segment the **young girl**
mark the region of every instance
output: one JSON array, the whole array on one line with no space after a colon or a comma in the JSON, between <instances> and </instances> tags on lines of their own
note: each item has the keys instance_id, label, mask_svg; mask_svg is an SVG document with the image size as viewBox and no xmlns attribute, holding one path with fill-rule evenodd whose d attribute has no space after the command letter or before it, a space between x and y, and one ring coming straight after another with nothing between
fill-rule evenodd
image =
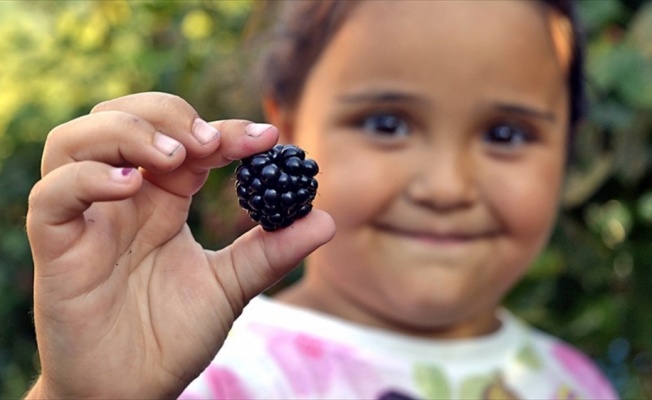
<instances>
[{"instance_id":1,"label":"young girl","mask_svg":"<svg viewBox=\"0 0 652 400\"><path fill-rule=\"evenodd\" d=\"M289 2L265 66L265 112L282 134L281 141L299 144L320 164L318 209L288 228L270 234L257 227L220 252L201 250L184 224L192 194L200 188L209 170L270 147L279 137L276 127L240 121L203 122L183 99L149 92L99 104L90 115L57 127L48 137L43 160L43 179L32 191L27 227L35 259L35 321L43 371L29 397L156 397L177 395L186 387L183 398L616 398L615 393L589 360L571 347L526 325L500 306L501 300L545 245L555 219L571 138L581 102L581 59L575 22L566 0L528 2L391 1ZM273 299L260 296L250 301L231 331L230 326L246 304L307 255L305 278Z\"/></svg>"}]
</instances>

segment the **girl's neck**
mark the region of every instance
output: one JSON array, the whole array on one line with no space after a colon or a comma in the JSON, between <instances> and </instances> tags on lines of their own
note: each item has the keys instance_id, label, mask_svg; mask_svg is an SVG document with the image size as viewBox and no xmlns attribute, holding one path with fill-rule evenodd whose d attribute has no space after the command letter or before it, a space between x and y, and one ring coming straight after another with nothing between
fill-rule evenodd
<instances>
[{"instance_id":1,"label":"girl's neck","mask_svg":"<svg viewBox=\"0 0 652 400\"><path fill-rule=\"evenodd\" d=\"M315 285L311 285L308 280L304 279L298 283L278 293L274 298L278 301L328 314L359 324L407 335L424 338L443 339L462 339L483 336L491 333L500 328L500 320L496 317L495 309L467 321L430 328L410 326L385 318L361 305L352 306L350 302L344 300L338 295L329 294L326 290Z\"/></svg>"}]
</instances>

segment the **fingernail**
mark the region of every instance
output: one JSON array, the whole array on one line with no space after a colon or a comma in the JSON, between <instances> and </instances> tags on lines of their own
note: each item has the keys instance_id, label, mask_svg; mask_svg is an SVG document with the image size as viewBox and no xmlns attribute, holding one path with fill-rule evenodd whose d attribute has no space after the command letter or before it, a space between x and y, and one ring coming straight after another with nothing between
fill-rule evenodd
<instances>
[{"instance_id":1,"label":"fingernail","mask_svg":"<svg viewBox=\"0 0 652 400\"><path fill-rule=\"evenodd\" d=\"M202 144L206 144L214 140L219 137L219 132L217 129L200 118L196 118L193 123L192 132L196 139Z\"/></svg>"},{"instance_id":2,"label":"fingernail","mask_svg":"<svg viewBox=\"0 0 652 400\"><path fill-rule=\"evenodd\" d=\"M124 168L120 167L122 168L113 168L110 173L112 180L113 180L117 182L124 182L128 181L133 174L136 170L136 169L132 167L128 167Z\"/></svg>"},{"instance_id":3,"label":"fingernail","mask_svg":"<svg viewBox=\"0 0 652 400\"><path fill-rule=\"evenodd\" d=\"M253 123L246 126L245 131L246 134L252 137L257 137L261 136L264 132L273 127L274 126L270 124L254 123Z\"/></svg>"},{"instance_id":4,"label":"fingernail","mask_svg":"<svg viewBox=\"0 0 652 400\"><path fill-rule=\"evenodd\" d=\"M154 139L154 146L165 155L170 156L174 155L176 152L182 145L180 142L170 137L159 132L156 132Z\"/></svg>"}]
</instances>

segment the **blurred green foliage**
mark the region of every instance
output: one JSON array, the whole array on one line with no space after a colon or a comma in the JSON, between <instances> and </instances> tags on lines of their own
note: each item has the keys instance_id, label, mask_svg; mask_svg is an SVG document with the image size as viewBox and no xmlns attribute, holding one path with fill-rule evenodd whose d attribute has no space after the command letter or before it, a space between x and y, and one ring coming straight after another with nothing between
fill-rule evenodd
<instances>
[{"instance_id":1,"label":"blurred green foliage","mask_svg":"<svg viewBox=\"0 0 652 400\"><path fill-rule=\"evenodd\" d=\"M187 99L205 119L244 118L259 120L261 116L249 69L251 52L241 51L250 35L249 16L258 4L254 1L112 1L0 1L0 214L0 398L18 398L26 391L38 368L31 314L32 263L24 228L28 192L38 178L43 139L52 127L83 114L100 101L138 91L157 90L177 94ZM580 4L587 35L587 59L590 112L579 134L577 157L569 172L567 195L550 245L508 299L508 306L532 323L579 346L600 364L624 398L652 398L652 140L652 4L641 0L584 0ZM249 226L233 199L229 169L214 174L193 204L189 222L201 243L214 248L224 245Z\"/></svg>"}]
</instances>

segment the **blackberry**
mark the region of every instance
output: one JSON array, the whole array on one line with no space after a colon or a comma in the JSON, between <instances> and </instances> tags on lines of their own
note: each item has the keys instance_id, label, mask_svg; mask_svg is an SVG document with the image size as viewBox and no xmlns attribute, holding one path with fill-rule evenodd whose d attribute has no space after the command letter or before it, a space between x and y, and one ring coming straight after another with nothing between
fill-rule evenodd
<instances>
[{"instance_id":1,"label":"blackberry","mask_svg":"<svg viewBox=\"0 0 652 400\"><path fill-rule=\"evenodd\" d=\"M272 231L289 226L297 219L304 217L312 210L312 202L316 194L318 183L315 177L319 170L317 163L313 160L305 158L305 152L300 148L294 145L283 145L279 144L267 151L243 159L236 170L236 191L240 206L247 210L250 218L261 225L264 230Z\"/></svg>"}]
</instances>

